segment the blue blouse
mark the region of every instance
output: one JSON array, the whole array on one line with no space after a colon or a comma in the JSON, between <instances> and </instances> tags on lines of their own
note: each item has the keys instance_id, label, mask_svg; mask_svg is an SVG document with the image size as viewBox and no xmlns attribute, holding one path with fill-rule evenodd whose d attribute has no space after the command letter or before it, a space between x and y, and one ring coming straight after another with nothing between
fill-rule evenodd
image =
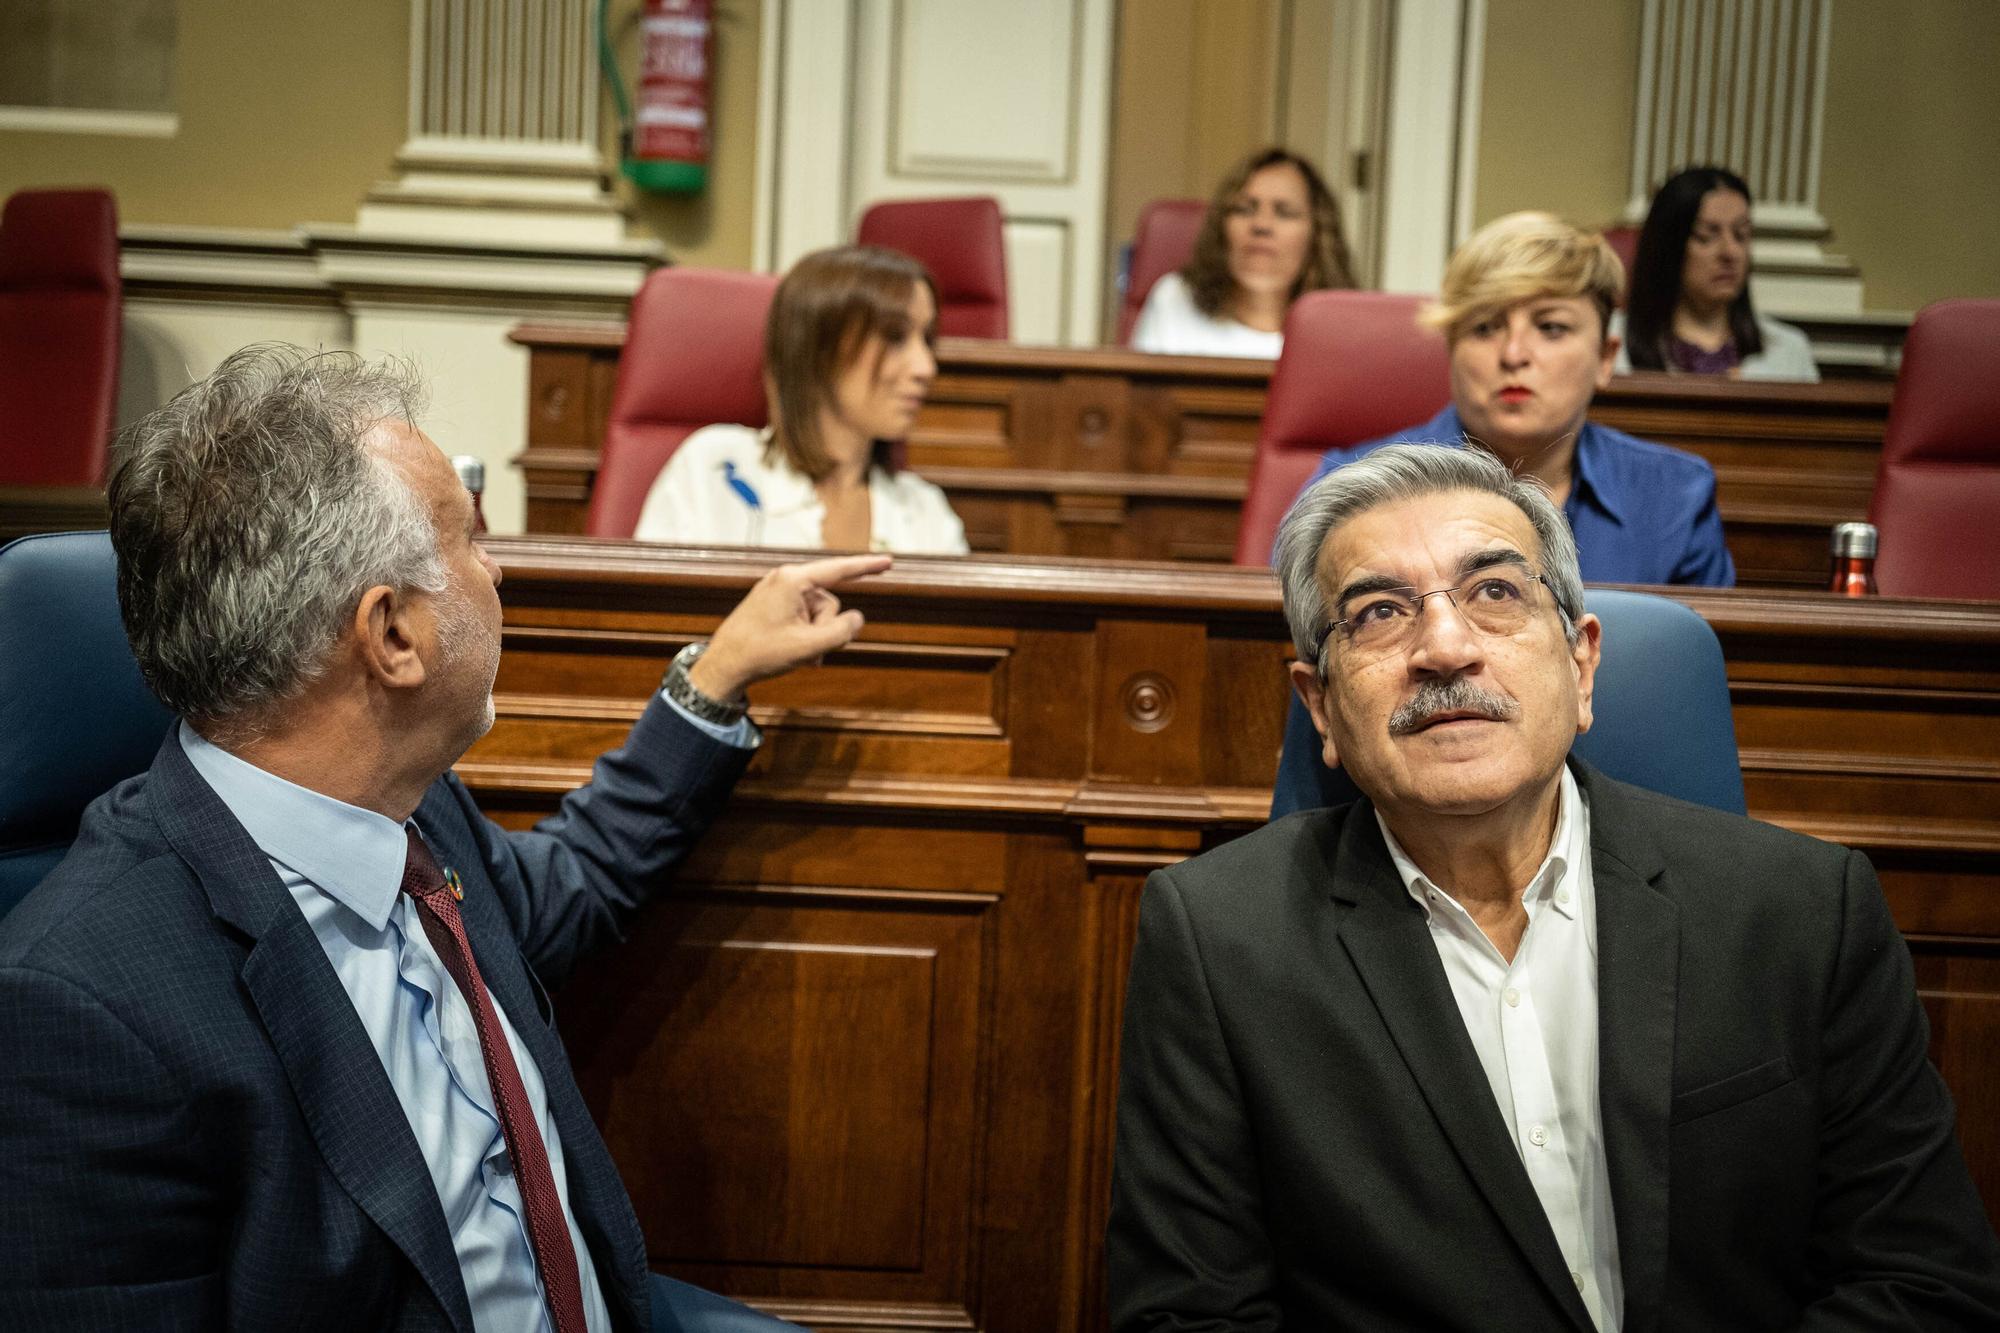
<instances>
[{"instance_id":1,"label":"blue blouse","mask_svg":"<svg viewBox=\"0 0 2000 1333\"><path fill-rule=\"evenodd\" d=\"M1709 462L1695 455L1588 422L1580 431L1571 488L1563 509L1576 540L1582 577L1587 582L1733 586L1736 578L1716 503L1716 480ZM1388 444L1422 442L1461 444L1466 435L1455 408L1448 406L1429 422L1352 448L1327 451L1312 480Z\"/></svg>"}]
</instances>

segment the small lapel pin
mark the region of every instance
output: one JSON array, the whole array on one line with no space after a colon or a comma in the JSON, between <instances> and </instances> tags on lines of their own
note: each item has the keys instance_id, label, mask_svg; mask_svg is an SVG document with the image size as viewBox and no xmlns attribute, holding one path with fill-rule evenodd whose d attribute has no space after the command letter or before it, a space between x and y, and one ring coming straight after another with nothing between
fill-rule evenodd
<instances>
[{"instance_id":1,"label":"small lapel pin","mask_svg":"<svg viewBox=\"0 0 2000 1333\"><path fill-rule=\"evenodd\" d=\"M445 885L450 891L456 901L463 901L464 895L461 877L455 869L450 867L445 867L442 872Z\"/></svg>"}]
</instances>

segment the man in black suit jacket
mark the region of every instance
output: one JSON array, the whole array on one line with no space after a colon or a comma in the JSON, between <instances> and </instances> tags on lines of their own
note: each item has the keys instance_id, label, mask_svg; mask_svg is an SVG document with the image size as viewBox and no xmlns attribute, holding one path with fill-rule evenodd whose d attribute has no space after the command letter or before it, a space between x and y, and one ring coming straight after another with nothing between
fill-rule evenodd
<instances>
[{"instance_id":1,"label":"man in black suit jacket","mask_svg":"<svg viewBox=\"0 0 2000 1333\"><path fill-rule=\"evenodd\" d=\"M390 366L252 347L145 421L126 439L110 493L122 608L135 651L155 691L181 715L150 770L92 804L71 855L0 927L0 1327L30 1329L375 1329L572 1328L541 1294L547 1243L575 1251L576 1311L591 1333L650 1328L651 1291L638 1221L573 1079L545 993L667 881L743 770L756 735L740 712L742 689L849 642L861 624L826 585L886 567L886 556L836 558L774 571L746 597L697 656L679 658L622 747L533 832L506 832L482 817L449 766L490 725L500 626L497 569L480 546L470 501L441 452L414 426L416 382ZM529 1165L501 1124L468 995L399 882L418 842L444 868L482 986L510 1032L524 1095L550 1162L562 1215L532 1235ZM287 813L332 830L339 850L288 840ZM741 1306L703 1327L782 1327ZM729 1305L685 1288L681 1308ZM387 850L371 879L356 866ZM372 891L387 923L358 904Z\"/></svg>"},{"instance_id":2,"label":"man in black suit jacket","mask_svg":"<svg viewBox=\"0 0 2000 1333\"><path fill-rule=\"evenodd\" d=\"M1600 628L1583 610L1573 542L1547 493L1476 450L1402 445L1330 475L1297 504L1280 536L1279 570L1299 657L1292 674L1326 746L1367 799L1290 817L1148 881L1128 990L1107 1267L1117 1330L1982 1329L2000 1326L2000 1252L1964 1166L1902 942L1860 854L1622 785L1564 756L1588 724Z\"/></svg>"}]
</instances>

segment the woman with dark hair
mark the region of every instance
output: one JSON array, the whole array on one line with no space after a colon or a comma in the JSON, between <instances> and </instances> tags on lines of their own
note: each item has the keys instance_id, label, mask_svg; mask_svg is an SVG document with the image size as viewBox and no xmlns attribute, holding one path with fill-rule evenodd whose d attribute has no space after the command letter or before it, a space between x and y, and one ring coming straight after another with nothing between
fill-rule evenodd
<instances>
[{"instance_id":1,"label":"woman with dark hair","mask_svg":"<svg viewBox=\"0 0 2000 1333\"><path fill-rule=\"evenodd\" d=\"M886 249L854 246L819 251L800 260L778 286L767 320L763 374L771 426L761 432L734 423L706 426L685 439L649 490L634 534L641 539L697 545L775 546L947 554L968 552L962 525L939 488L894 465L894 445L907 435L934 379L935 289L922 264Z\"/></svg>"},{"instance_id":2,"label":"woman with dark hair","mask_svg":"<svg viewBox=\"0 0 2000 1333\"><path fill-rule=\"evenodd\" d=\"M1282 347L1282 327L1291 302L1305 291L1354 285L1337 201L1313 165L1303 157L1278 147L1251 154L1226 177L1213 197L1189 263L1177 273L1162 276L1148 296L1131 338L1134 349L1156 353L1276 358Z\"/></svg>"},{"instance_id":3,"label":"woman with dark hair","mask_svg":"<svg viewBox=\"0 0 2000 1333\"><path fill-rule=\"evenodd\" d=\"M1619 369L1657 370L1747 378L1817 381L1819 377L1808 339L1798 328L1755 313L1748 286L1751 231L1751 195L1744 179L1716 165L1687 168L1665 182L1654 197L1637 246L1625 324L1625 354Z\"/></svg>"}]
</instances>

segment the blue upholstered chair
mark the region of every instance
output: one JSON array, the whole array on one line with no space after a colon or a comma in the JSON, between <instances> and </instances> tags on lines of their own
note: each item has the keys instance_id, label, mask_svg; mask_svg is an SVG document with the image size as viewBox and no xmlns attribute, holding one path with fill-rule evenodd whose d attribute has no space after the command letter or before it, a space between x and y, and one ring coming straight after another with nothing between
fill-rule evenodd
<instances>
[{"instance_id":1,"label":"blue upholstered chair","mask_svg":"<svg viewBox=\"0 0 2000 1333\"><path fill-rule=\"evenodd\" d=\"M1593 691L1594 727L1577 739L1572 752L1611 777L1673 797L1738 814L1747 811L1731 714L1724 660L1714 632L1700 616L1679 603L1653 594L1595 588L1586 590L1585 607L1603 623L1603 652ZM1359 794L1343 770L1329 769L1320 761L1321 744L1305 709L1294 696L1289 714L1271 816L1351 801Z\"/></svg>"},{"instance_id":2,"label":"blue upholstered chair","mask_svg":"<svg viewBox=\"0 0 2000 1333\"><path fill-rule=\"evenodd\" d=\"M127 643L116 599L114 556L107 533L89 532L30 535L0 548L0 914L5 914L55 867L74 838L83 808L117 783L148 768L172 718L146 686Z\"/></svg>"}]
</instances>

